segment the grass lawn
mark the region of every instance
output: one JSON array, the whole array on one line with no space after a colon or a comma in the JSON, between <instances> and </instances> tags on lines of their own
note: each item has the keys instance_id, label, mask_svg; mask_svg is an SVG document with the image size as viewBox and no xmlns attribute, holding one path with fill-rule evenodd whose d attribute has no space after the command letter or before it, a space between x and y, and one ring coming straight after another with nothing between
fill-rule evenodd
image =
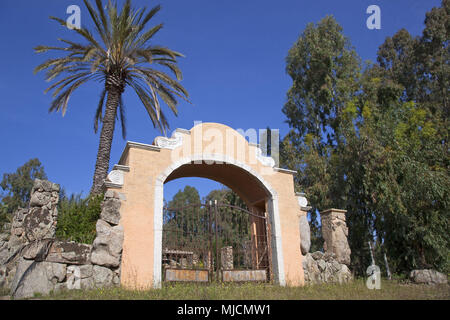
<instances>
[{"instance_id":1,"label":"grass lawn","mask_svg":"<svg viewBox=\"0 0 450 320\"><path fill-rule=\"evenodd\" d=\"M382 281L381 290L371 290L366 287L365 280L360 279L344 285L333 285L329 284L300 287L284 287L268 284L214 284L208 285L182 284L166 285L159 289L154 289L143 291L134 291L117 288L87 290L75 290L53 293L48 296L38 296L39 299L100 300L107 299L107 300L116 299L125 300L129 299L140 300L230 300L314 300L320 299L345 300L356 300L360 299L373 300L384 299L388 300L409 299L450 299L450 285L433 286L401 283L396 281Z\"/></svg>"}]
</instances>

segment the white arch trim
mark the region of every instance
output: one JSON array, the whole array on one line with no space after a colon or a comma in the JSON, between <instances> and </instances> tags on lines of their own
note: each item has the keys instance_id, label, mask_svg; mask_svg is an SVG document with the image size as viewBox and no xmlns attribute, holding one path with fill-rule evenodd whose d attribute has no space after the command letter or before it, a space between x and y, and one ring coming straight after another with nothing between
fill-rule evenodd
<instances>
[{"instance_id":1,"label":"white arch trim","mask_svg":"<svg viewBox=\"0 0 450 320\"><path fill-rule=\"evenodd\" d=\"M263 179L261 175L254 170L249 166L234 159L228 156L220 154L200 154L182 158L172 164L156 178L154 198L154 260L153 287L160 288L162 279L161 274L162 252L163 213L163 189L164 183L167 178L173 171L182 166L196 161L218 161L236 166L248 172L260 182L264 186L271 196L269 200L269 216L272 227L272 237L271 241L272 247L272 259L273 273L276 281L282 286L286 285L284 269L284 262L282 250L282 242L280 221L278 205L278 196L275 190Z\"/></svg>"}]
</instances>

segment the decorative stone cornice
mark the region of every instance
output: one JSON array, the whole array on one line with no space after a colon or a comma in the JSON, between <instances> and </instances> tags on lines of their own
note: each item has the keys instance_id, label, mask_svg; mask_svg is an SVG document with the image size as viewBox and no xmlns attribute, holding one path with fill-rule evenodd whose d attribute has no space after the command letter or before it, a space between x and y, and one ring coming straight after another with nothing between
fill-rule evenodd
<instances>
[{"instance_id":1,"label":"decorative stone cornice","mask_svg":"<svg viewBox=\"0 0 450 320\"><path fill-rule=\"evenodd\" d=\"M274 170L276 170L276 171L290 174L294 175L297 174L297 171L283 168L275 167L274 166Z\"/></svg>"},{"instance_id":2,"label":"decorative stone cornice","mask_svg":"<svg viewBox=\"0 0 450 320\"><path fill-rule=\"evenodd\" d=\"M118 163L123 165L125 156L127 154L129 149L133 147L134 148L138 148L152 151L156 151L159 152L161 148L158 147L154 145L145 144L131 141L127 141L126 145Z\"/></svg>"},{"instance_id":3,"label":"decorative stone cornice","mask_svg":"<svg viewBox=\"0 0 450 320\"><path fill-rule=\"evenodd\" d=\"M173 133L171 138L164 137L160 136L156 137L154 143L157 146L161 148L168 149L172 150L182 145L183 141L183 133L179 130L175 130L175 132Z\"/></svg>"},{"instance_id":4,"label":"decorative stone cornice","mask_svg":"<svg viewBox=\"0 0 450 320\"><path fill-rule=\"evenodd\" d=\"M297 199L302 211L308 211L312 208L308 206L308 202L305 193L296 193Z\"/></svg>"},{"instance_id":5,"label":"decorative stone cornice","mask_svg":"<svg viewBox=\"0 0 450 320\"><path fill-rule=\"evenodd\" d=\"M343 214L347 213L347 210L331 208L329 209L327 209L320 212L321 216L322 215L330 213L343 213Z\"/></svg>"},{"instance_id":6,"label":"decorative stone cornice","mask_svg":"<svg viewBox=\"0 0 450 320\"><path fill-rule=\"evenodd\" d=\"M125 172L129 172L130 171L130 167L128 166L116 164L116 165L113 166L113 170L120 170Z\"/></svg>"},{"instance_id":7,"label":"decorative stone cornice","mask_svg":"<svg viewBox=\"0 0 450 320\"><path fill-rule=\"evenodd\" d=\"M262 151L259 147L256 147L255 150L256 153L256 157L263 165L268 166L273 168L275 165L275 161L272 157L268 156L263 156Z\"/></svg>"},{"instance_id":8,"label":"decorative stone cornice","mask_svg":"<svg viewBox=\"0 0 450 320\"><path fill-rule=\"evenodd\" d=\"M145 144L136 142L128 141L126 146L126 150L128 148L134 147L132 148L138 148L153 151L160 151L161 148L157 146L153 145Z\"/></svg>"},{"instance_id":9,"label":"decorative stone cornice","mask_svg":"<svg viewBox=\"0 0 450 320\"><path fill-rule=\"evenodd\" d=\"M105 187L110 188L121 188L123 184L124 174L124 172L129 172L130 170L129 166L119 165L117 164L113 166L113 170L108 174L107 178L104 183Z\"/></svg>"},{"instance_id":10,"label":"decorative stone cornice","mask_svg":"<svg viewBox=\"0 0 450 320\"><path fill-rule=\"evenodd\" d=\"M187 129L179 128L178 128L174 131L181 133L189 135L191 135L191 131Z\"/></svg>"},{"instance_id":11,"label":"decorative stone cornice","mask_svg":"<svg viewBox=\"0 0 450 320\"><path fill-rule=\"evenodd\" d=\"M104 182L104 187L109 188L118 188L118 189L122 188L123 185L121 184L117 184L107 181Z\"/></svg>"},{"instance_id":12,"label":"decorative stone cornice","mask_svg":"<svg viewBox=\"0 0 450 320\"><path fill-rule=\"evenodd\" d=\"M121 170L113 170L108 174L107 179L108 181L106 182L110 182L117 185L123 185L123 171Z\"/></svg>"}]
</instances>

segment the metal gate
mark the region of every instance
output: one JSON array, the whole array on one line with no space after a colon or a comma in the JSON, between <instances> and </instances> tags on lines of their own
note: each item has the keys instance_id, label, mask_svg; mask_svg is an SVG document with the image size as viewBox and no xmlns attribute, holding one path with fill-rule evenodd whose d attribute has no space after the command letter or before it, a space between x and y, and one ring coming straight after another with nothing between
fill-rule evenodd
<instances>
[{"instance_id":1,"label":"metal gate","mask_svg":"<svg viewBox=\"0 0 450 320\"><path fill-rule=\"evenodd\" d=\"M271 270L271 248L269 238L271 231L267 213L254 213L237 206L209 201L209 203L188 205L180 208L164 208L163 221L162 254L162 268L163 280L167 282L177 281L208 282L215 281L234 282L253 281L264 282L272 279Z\"/></svg>"}]
</instances>

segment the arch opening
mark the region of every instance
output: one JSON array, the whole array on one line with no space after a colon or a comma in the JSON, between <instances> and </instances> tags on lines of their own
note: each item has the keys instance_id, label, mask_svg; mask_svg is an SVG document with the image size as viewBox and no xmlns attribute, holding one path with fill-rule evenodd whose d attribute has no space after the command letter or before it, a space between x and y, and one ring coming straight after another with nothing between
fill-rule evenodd
<instances>
[{"instance_id":1,"label":"arch opening","mask_svg":"<svg viewBox=\"0 0 450 320\"><path fill-rule=\"evenodd\" d=\"M271 196L269 191L252 175L247 171L235 165L226 163L222 164L207 164L204 160L200 163L196 163L192 162L180 166L169 175L164 182L164 184L177 179L189 177L196 177L209 179L220 183L232 190L245 202L248 208L255 207L265 210L264 205Z\"/></svg>"},{"instance_id":2,"label":"arch opening","mask_svg":"<svg viewBox=\"0 0 450 320\"><path fill-rule=\"evenodd\" d=\"M277 194L259 175L244 164L227 162L222 161L210 163L211 159L196 159L195 162L191 159L184 159L184 160L172 165L168 168L157 178L155 188L155 212L154 216L155 234L154 267L154 287L161 287L162 281L162 272L161 268L163 253L162 243L163 231L163 198L164 184L180 178L193 177L207 178L218 182L226 186L233 191L244 201L251 212L262 217L266 217L267 224L271 224L269 228L264 224L259 224L258 230L255 229L255 234L265 234L267 245L271 248L268 254L268 264L270 264L270 279L275 281L281 285L285 285L283 266L283 259L281 249L281 241L278 212L278 205Z\"/></svg>"}]
</instances>

